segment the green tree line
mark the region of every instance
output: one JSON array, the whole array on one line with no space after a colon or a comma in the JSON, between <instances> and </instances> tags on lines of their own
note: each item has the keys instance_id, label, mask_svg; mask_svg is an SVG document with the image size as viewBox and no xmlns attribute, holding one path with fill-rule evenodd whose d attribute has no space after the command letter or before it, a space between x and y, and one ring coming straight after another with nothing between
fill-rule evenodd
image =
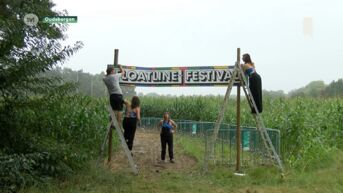
<instances>
[{"instance_id":1,"label":"green tree line","mask_svg":"<svg viewBox=\"0 0 343 193\"><path fill-rule=\"evenodd\" d=\"M343 79L341 78L342 79L335 80L330 83L331 84L326 85L324 82L320 80L311 82L304 87L297 89L294 90L289 93L289 96L294 97L302 96L317 97L343 97Z\"/></svg>"},{"instance_id":2,"label":"green tree line","mask_svg":"<svg viewBox=\"0 0 343 193\"><path fill-rule=\"evenodd\" d=\"M263 94L265 97L280 98L278 97L291 98L302 97L323 98L328 98L343 97L343 79L333 80L330 84L325 84L324 81L318 80L320 81L313 81L306 85L306 86L296 89L293 90L288 93L286 93L282 90L275 90L277 91L269 90L263 90ZM144 95L141 93L138 95L143 96L153 96L151 97L162 96L157 93L153 92L151 92ZM165 96L169 97L173 96L169 94L167 95L162 95Z\"/></svg>"},{"instance_id":3,"label":"green tree line","mask_svg":"<svg viewBox=\"0 0 343 193\"><path fill-rule=\"evenodd\" d=\"M59 78L61 83L61 84L66 83L68 83L75 84L76 88L76 92L80 94L95 97L107 97L108 95L107 89L102 79L105 75L104 72L98 73L100 74L95 74L87 73L82 70L75 71L69 68L65 68L57 67L49 71L42 74L42 76L50 78ZM131 97L135 95L136 95L135 88L134 86L121 86L124 96Z\"/></svg>"}]
</instances>

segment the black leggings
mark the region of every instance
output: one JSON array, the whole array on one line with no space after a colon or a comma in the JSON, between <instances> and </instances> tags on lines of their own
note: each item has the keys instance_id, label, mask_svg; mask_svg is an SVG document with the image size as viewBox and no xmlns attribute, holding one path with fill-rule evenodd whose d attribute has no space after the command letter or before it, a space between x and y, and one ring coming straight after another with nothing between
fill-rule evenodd
<instances>
[{"instance_id":1,"label":"black leggings","mask_svg":"<svg viewBox=\"0 0 343 193\"><path fill-rule=\"evenodd\" d=\"M168 151L170 160L172 160L174 158L173 155L173 134L169 133L162 133L160 134L161 140L161 144L162 148L161 155L161 160L165 160L166 152L166 147L168 143Z\"/></svg>"},{"instance_id":2,"label":"black leggings","mask_svg":"<svg viewBox=\"0 0 343 193\"><path fill-rule=\"evenodd\" d=\"M132 150L134 138L137 126L137 118L130 118L126 117L123 119L124 137L125 139L127 144L130 151Z\"/></svg>"},{"instance_id":3,"label":"black leggings","mask_svg":"<svg viewBox=\"0 0 343 193\"><path fill-rule=\"evenodd\" d=\"M261 113L263 109L262 102L262 83L260 75L255 72L249 78L249 87L250 89L259 113ZM255 107L252 107L251 112L255 114L256 112L254 108Z\"/></svg>"}]
</instances>

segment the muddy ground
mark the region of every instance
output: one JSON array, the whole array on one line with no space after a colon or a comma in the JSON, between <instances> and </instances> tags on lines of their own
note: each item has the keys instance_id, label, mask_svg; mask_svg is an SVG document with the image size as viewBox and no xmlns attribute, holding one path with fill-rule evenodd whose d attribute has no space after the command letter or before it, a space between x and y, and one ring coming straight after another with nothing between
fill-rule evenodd
<instances>
[{"instance_id":1,"label":"muddy ground","mask_svg":"<svg viewBox=\"0 0 343 193\"><path fill-rule=\"evenodd\" d=\"M134 161L138 168L140 173L157 173L172 170L185 170L190 169L194 167L196 163L195 159L183 153L182 146L177 143L177 139L178 135L174 133L174 155L175 163L170 163L169 161L168 150L166 157L167 162L160 161L161 149L160 137L158 132L151 131L147 131L139 129L136 133L132 152ZM116 171L127 170L131 170L126 156L120 144L118 151L113 155L112 160L110 167L114 173Z\"/></svg>"}]
</instances>

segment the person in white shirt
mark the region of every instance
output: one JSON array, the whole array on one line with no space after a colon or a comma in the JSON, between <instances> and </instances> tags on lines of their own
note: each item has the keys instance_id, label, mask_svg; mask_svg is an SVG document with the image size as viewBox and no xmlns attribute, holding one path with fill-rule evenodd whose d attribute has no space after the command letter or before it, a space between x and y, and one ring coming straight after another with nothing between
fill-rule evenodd
<instances>
[{"instance_id":1,"label":"person in white shirt","mask_svg":"<svg viewBox=\"0 0 343 193\"><path fill-rule=\"evenodd\" d=\"M124 74L124 71L120 64L119 66L118 64L119 70L117 74L115 71L114 66L108 66L106 71L106 75L103 79L104 82L108 90L108 92L110 96L110 104L117 118L118 124L121 124L123 107L124 102L123 98L123 94L119 83L120 79Z\"/></svg>"}]
</instances>

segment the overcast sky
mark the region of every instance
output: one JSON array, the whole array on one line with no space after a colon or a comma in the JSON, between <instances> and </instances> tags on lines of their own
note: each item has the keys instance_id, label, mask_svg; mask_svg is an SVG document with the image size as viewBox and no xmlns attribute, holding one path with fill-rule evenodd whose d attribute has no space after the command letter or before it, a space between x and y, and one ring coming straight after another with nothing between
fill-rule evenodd
<instances>
[{"instance_id":1,"label":"overcast sky","mask_svg":"<svg viewBox=\"0 0 343 193\"><path fill-rule=\"evenodd\" d=\"M339 78L343 78L343 63L342 59L343 49L343 1L339 0L212 0L101 0L94 1L75 0L53 0L56 4L55 9L60 10L66 9L71 16L78 16L78 23L71 24L67 33L70 39L66 40L69 44L79 40L85 44L84 48L74 55L64 66L77 70L82 69L86 72L97 73L104 71L107 63L113 63L113 49L119 48L119 64L153 67L216 65L233 65L236 59L236 48L240 47L243 53L250 53L258 72L262 76L263 88L269 90L283 90L287 92L293 89L301 87L314 80L323 80L328 83ZM225 87L184 87L182 88L137 88L138 93L156 92L162 94L224 94ZM304 34L304 18L306 27L312 34Z\"/></svg>"}]
</instances>

